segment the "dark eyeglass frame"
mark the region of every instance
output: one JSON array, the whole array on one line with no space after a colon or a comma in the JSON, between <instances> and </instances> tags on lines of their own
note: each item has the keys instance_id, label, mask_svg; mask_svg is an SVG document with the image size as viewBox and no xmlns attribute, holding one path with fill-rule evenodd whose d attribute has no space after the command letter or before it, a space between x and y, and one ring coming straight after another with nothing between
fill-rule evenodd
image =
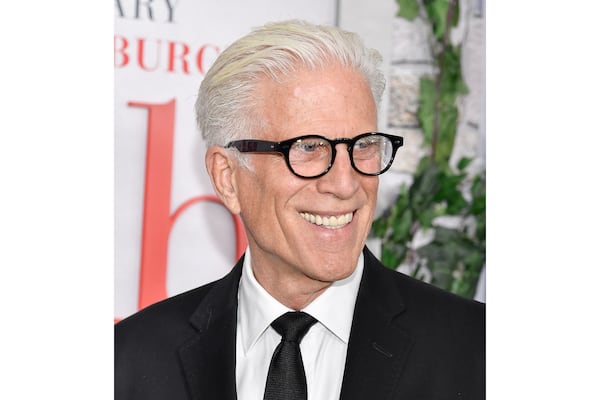
<instances>
[{"instance_id":1,"label":"dark eyeglass frame","mask_svg":"<svg viewBox=\"0 0 600 400\"><path fill-rule=\"evenodd\" d=\"M339 144L346 144L352 166L354 170L363 175L372 176L376 176L384 173L391 167L396 153L399 148L403 146L403 137L377 132L367 132L351 138L330 139L320 135L305 135L278 142L251 139L230 141L224 148L234 148L243 153L279 153L283 156L290 171L295 175L301 178L310 179L318 178L326 174L332 167L335 161L336 153L336 146ZM291 165L289 158L289 153L292 145L297 142L308 138L319 138L329 143L331 148L331 157L328 167L322 172L313 176L304 176L296 173ZM376 173L366 173L357 168L354 162L353 149L356 142L366 137L375 135L382 136L387 138L391 141L392 147L391 157L387 165L380 171Z\"/></svg>"}]
</instances>

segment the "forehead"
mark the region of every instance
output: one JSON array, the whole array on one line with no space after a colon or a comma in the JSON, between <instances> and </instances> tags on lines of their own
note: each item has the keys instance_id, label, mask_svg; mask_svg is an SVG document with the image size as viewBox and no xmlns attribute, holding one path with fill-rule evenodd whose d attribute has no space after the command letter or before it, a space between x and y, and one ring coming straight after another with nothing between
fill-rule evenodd
<instances>
[{"instance_id":1,"label":"forehead","mask_svg":"<svg viewBox=\"0 0 600 400\"><path fill-rule=\"evenodd\" d=\"M260 135L266 140L282 140L305 134L320 134L331 138L342 137L353 137L360 133L376 130L377 115L376 106L370 88L362 75L352 69L338 66L315 70L301 69L279 82L268 79L261 81L257 87L257 110L262 122Z\"/></svg>"}]
</instances>

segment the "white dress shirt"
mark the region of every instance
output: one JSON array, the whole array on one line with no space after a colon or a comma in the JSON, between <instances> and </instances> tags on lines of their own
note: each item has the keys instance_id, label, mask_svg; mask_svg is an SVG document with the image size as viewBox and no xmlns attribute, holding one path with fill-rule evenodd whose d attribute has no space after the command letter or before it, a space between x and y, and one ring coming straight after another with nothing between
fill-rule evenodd
<instances>
[{"instance_id":1,"label":"white dress shirt","mask_svg":"<svg viewBox=\"0 0 600 400\"><path fill-rule=\"evenodd\" d=\"M363 256L361 252L354 274L345 279L335 282L303 310L319 321L309 329L301 342L300 347L307 380L308 400L329 400L339 398L344 371L348 343L356 299L363 269ZM237 395L239 400L259 400L263 399L269 365L274 351L282 338L271 326L271 322L284 313L292 310L277 301L256 281L252 271L250 252L247 248L239 286L236 343L236 375Z\"/></svg>"}]
</instances>

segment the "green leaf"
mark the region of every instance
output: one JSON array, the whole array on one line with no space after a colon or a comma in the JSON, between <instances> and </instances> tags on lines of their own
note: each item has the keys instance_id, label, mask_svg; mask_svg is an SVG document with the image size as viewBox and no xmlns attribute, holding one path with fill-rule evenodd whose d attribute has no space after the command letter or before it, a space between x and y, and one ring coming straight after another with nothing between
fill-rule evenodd
<instances>
[{"instance_id":1,"label":"green leaf","mask_svg":"<svg viewBox=\"0 0 600 400\"><path fill-rule=\"evenodd\" d=\"M468 298L473 298L475 294L478 280L478 276L472 276L472 274L466 273L462 279L454 280L449 290L454 293L461 296Z\"/></svg>"},{"instance_id":2,"label":"green leaf","mask_svg":"<svg viewBox=\"0 0 600 400\"><path fill-rule=\"evenodd\" d=\"M379 238L383 238L385 236L388 226L387 219L383 216L373 221L371 229L371 236Z\"/></svg>"},{"instance_id":3,"label":"green leaf","mask_svg":"<svg viewBox=\"0 0 600 400\"><path fill-rule=\"evenodd\" d=\"M462 157L459 161L457 165L457 169L462 172L463 171L469 166L473 159L471 158L466 157Z\"/></svg>"},{"instance_id":4,"label":"green leaf","mask_svg":"<svg viewBox=\"0 0 600 400\"><path fill-rule=\"evenodd\" d=\"M456 131L456 127L458 118L458 109L454 106L442 110L439 117L440 118L438 140L436 150L435 160L439 163L447 164L449 160L453 150Z\"/></svg>"},{"instance_id":5,"label":"green leaf","mask_svg":"<svg viewBox=\"0 0 600 400\"><path fill-rule=\"evenodd\" d=\"M432 284L433 284L446 290L450 290L452 283L453 279L452 274L452 269L453 263L446 258L440 258L432 258L428 259L428 266L431 272L432 276Z\"/></svg>"},{"instance_id":6,"label":"green leaf","mask_svg":"<svg viewBox=\"0 0 600 400\"><path fill-rule=\"evenodd\" d=\"M434 207L423 211L419 214L417 216L419 222L422 228L427 228L432 227L432 222L435 217L439 216L439 214Z\"/></svg>"},{"instance_id":7,"label":"green leaf","mask_svg":"<svg viewBox=\"0 0 600 400\"><path fill-rule=\"evenodd\" d=\"M429 165L414 177L414 181L409 191L411 207L418 213L427 208L432 204L438 189L439 182L438 184L439 167L434 163L430 163Z\"/></svg>"},{"instance_id":8,"label":"green leaf","mask_svg":"<svg viewBox=\"0 0 600 400\"><path fill-rule=\"evenodd\" d=\"M409 192L406 184L402 184L401 189L400 187L400 192L396 200L395 206L393 206L393 209L394 215L398 215L405 209L409 207Z\"/></svg>"},{"instance_id":9,"label":"green leaf","mask_svg":"<svg viewBox=\"0 0 600 400\"><path fill-rule=\"evenodd\" d=\"M486 222L485 213L481 215L476 219L476 237L480 242L480 248L484 251L485 251L485 247L486 227Z\"/></svg>"},{"instance_id":10,"label":"green leaf","mask_svg":"<svg viewBox=\"0 0 600 400\"><path fill-rule=\"evenodd\" d=\"M429 156L423 156L420 160L416 170L415 172L415 176L422 175L426 169L430 168L432 163L432 162Z\"/></svg>"},{"instance_id":11,"label":"green leaf","mask_svg":"<svg viewBox=\"0 0 600 400\"><path fill-rule=\"evenodd\" d=\"M474 272L479 273L483 267L484 259L484 255L476 248L472 249L464 258L463 256L463 261L465 265L468 270Z\"/></svg>"},{"instance_id":12,"label":"green leaf","mask_svg":"<svg viewBox=\"0 0 600 400\"><path fill-rule=\"evenodd\" d=\"M485 213L486 203L485 180L481 175L477 175L473 181L471 188L472 204L471 203L470 213L476 216L481 215Z\"/></svg>"},{"instance_id":13,"label":"green leaf","mask_svg":"<svg viewBox=\"0 0 600 400\"><path fill-rule=\"evenodd\" d=\"M443 66L443 70L441 82L441 89L443 93L448 93L454 98L459 95L468 93L468 90L462 79L461 64L461 50L460 46L454 47L447 44L443 49L441 54L438 57L438 64ZM450 99L450 101L453 105L454 100Z\"/></svg>"},{"instance_id":14,"label":"green leaf","mask_svg":"<svg viewBox=\"0 0 600 400\"><path fill-rule=\"evenodd\" d=\"M432 26L435 37L439 40L443 37L446 27L446 19L450 3L448 0L424 0L424 3L427 14ZM458 0L454 2L453 18L451 22L452 26L456 26L458 23L460 13L459 12L459 2Z\"/></svg>"},{"instance_id":15,"label":"green leaf","mask_svg":"<svg viewBox=\"0 0 600 400\"><path fill-rule=\"evenodd\" d=\"M396 0L399 7L399 11L397 12L397 16L404 18L410 21L414 20L417 15L418 15L419 11L419 6L417 0Z\"/></svg>"},{"instance_id":16,"label":"green leaf","mask_svg":"<svg viewBox=\"0 0 600 400\"><path fill-rule=\"evenodd\" d=\"M423 131L426 144L431 144L433 133L435 106L435 83L432 79L425 77L421 77L420 80L419 107L417 111L417 117Z\"/></svg>"},{"instance_id":17,"label":"green leaf","mask_svg":"<svg viewBox=\"0 0 600 400\"><path fill-rule=\"evenodd\" d=\"M435 36L438 40L442 38L445 31L446 25L446 16L448 9L449 4L448 0L424 0L425 9L426 9L428 17L431 22L433 30Z\"/></svg>"},{"instance_id":18,"label":"green leaf","mask_svg":"<svg viewBox=\"0 0 600 400\"><path fill-rule=\"evenodd\" d=\"M381 260L383 264L387 267L391 269L396 269L398 265L402 263L406 257L407 251L407 246L403 243L389 243L382 246L382 255Z\"/></svg>"},{"instance_id":19,"label":"green leaf","mask_svg":"<svg viewBox=\"0 0 600 400\"><path fill-rule=\"evenodd\" d=\"M390 249L386 246L382 246L382 253L381 260L384 265L389 268L393 268L393 265L396 265L397 259L396 257Z\"/></svg>"},{"instance_id":20,"label":"green leaf","mask_svg":"<svg viewBox=\"0 0 600 400\"><path fill-rule=\"evenodd\" d=\"M473 201L471 207L471 213L475 215L477 215L481 214L485 212L486 204L486 199L485 195L481 195L483 196L476 197Z\"/></svg>"},{"instance_id":21,"label":"green leaf","mask_svg":"<svg viewBox=\"0 0 600 400\"><path fill-rule=\"evenodd\" d=\"M410 208L406 208L402 213L399 219L394 220L392 225L393 231L391 237L392 240L397 242L400 241L408 241L410 237L411 228L413 224L412 212Z\"/></svg>"},{"instance_id":22,"label":"green leaf","mask_svg":"<svg viewBox=\"0 0 600 400\"><path fill-rule=\"evenodd\" d=\"M452 26L455 27L458 25L460 14L460 1L458 0L454 3L455 8L453 14Z\"/></svg>"},{"instance_id":23,"label":"green leaf","mask_svg":"<svg viewBox=\"0 0 600 400\"><path fill-rule=\"evenodd\" d=\"M450 215L459 215L463 213L463 210L467 208L469 204L464 198L462 193L460 190L460 186L466 176L464 173L455 174L448 165L446 167L443 173L439 175L439 189L435 197L435 201L440 202L446 202L446 213Z\"/></svg>"},{"instance_id":24,"label":"green leaf","mask_svg":"<svg viewBox=\"0 0 600 400\"><path fill-rule=\"evenodd\" d=\"M440 243L444 243L455 242L460 240L461 236L459 231L452 229L445 228L441 227L437 227L435 231L435 242Z\"/></svg>"},{"instance_id":25,"label":"green leaf","mask_svg":"<svg viewBox=\"0 0 600 400\"><path fill-rule=\"evenodd\" d=\"M469 91L468 87L462 78L462 76L457 80L456 85L456 91L457 95L465 95L469 93Z\"/></svg>"}]
</instances>

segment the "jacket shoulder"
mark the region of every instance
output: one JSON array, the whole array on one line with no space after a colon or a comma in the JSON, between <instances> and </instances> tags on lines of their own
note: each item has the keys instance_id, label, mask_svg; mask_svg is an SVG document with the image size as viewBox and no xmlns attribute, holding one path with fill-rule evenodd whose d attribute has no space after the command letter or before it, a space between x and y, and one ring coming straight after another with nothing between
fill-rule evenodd
<instances>
[{"instance_id":1,"label":"jacket shoulder","mask_svg":"<svg viewBox=\"0 0 600 400\"><path fill-rule=\"evenodd\" d=\"M370 252L367 256L367 260L370 266L376 275L380 276L379 280L393 282L393 285L402 298L405 307L407 311L414 310L420 312L436 313L436 310L446 313L450 312L453 317L467 316L471 315L473 318L480 319L484 318L485 314L485 304L472 299L466 298L450 292L397 271L387 268Z\"/></svg>"},{"instance_id":2,"label":"jacket shoulder","mask_svg":"<svg viewBox=\"0 0 600 400\"><path fill-rule=\"evenodd\" d=\"M394 318L394 323L401 327L411 336L418 339L420 346L428 347L428 352L446 353L448 348L453 348L456 352L455 356L459 357L458 353L483 355L485 351L485 345L486 313L485 304L477 301L454 294L396 271L387 268L372 255L368 259L372 277L370 286L374 292L379 291L376 295L380 301L402 303L395 308L401 311ZM392 296L385 297L380 293L384 291L394 292Z\"/></svg>"},{"instance_id":3,"label":"jacket shoulder","mask_svg":"<svg viewBox=\"0 0 600 400\"><path fill-rule=\"evenodd\" d=\"M179 352L185 345L198 336L198 326L193 317L202 312L207 304L218 308L218 304L212 304L215 298L229 298L229 285L235 285L236 273L231 273L219 280L161 301L147 307L117 323L114 328L115 399L150 400L169 398L187 398L187 388Z\"/></svg>"},{"instance_id":4,"label":"jacket shoulder","mask_svg":"<svg viewBox=\"0 0 600 400\"><path fill-rule=\"evenodd\" d=\"M485 304L474 300L462 297L385 267L372 254L368 256L370 272L370 295L396 311L388 322L404 335L402 336L410 349L406 357L406 366L399 391L407 398L451 398L480 399L485 397ZM383 295L384 291L391 294Z\"/></svg>"}]
</instances>

